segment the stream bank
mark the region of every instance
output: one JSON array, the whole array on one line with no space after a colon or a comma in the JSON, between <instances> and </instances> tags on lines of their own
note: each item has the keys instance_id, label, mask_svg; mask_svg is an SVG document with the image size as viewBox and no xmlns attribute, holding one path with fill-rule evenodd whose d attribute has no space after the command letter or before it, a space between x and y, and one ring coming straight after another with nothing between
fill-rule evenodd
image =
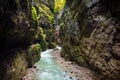
<instances>
[{"instance_id":1,"label":"stream bank","mask_svg":"<svg viewBox=\"0 0 120 80\"><path fill-rule=\"evenodd\" d=\"M74 77L77 79L75 80L97 80L97 79L93 73L93 71L92 73L89 69L81 67L82 66L79 66L75 63L71 61L66 60L62 57L60 56L61 50L55 50L52 52L52 56L56 61L56 65L57 63L60 67L64 68L65 71L71 78Z\"/></svg>"},{"instance_id":2,"label":"stream bank","mask_svg":"<svg viewBox=\"0 0 120 80\"><path fill-rule=\"evenodd\" d=\"M33 67L33 68L28 69L26 75L23 79L24 80L57 80L55 79L59 80L57 79L64 80L97 80L94 74L88 69L81 67L74 63L70 61L66 61L65 59L60 56L61 50L61 49L56 48L54 49L52 51L52 49L42 52L41 54L41 60L36 63ZM45 59L42 58L43 56ZM58 74L59 72L59 76ZM53 69L50 69L51 68ZM45 77L46 76L48 77ZM67 78L64 78L65 77Z\"/></svg>"}]
</instances>

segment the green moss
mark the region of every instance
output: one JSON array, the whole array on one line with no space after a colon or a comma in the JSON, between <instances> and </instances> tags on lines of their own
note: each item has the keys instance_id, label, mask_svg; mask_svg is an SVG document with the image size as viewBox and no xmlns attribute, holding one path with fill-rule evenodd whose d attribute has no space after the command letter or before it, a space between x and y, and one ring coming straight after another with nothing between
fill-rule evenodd
<instances>
[{"instance_id":1,"label":"green moss","mask_svg":"<svg viewBox=\"0 0 120 80\"><path fill-rule=\"evenodd\" d=\"M40 44L36 43L38 44L34 44L29 47L28 52L27 59L28 63L28 67L32 67L34 63L38 61L40 58L41 47Z\"/></svg>"},{"instance_id":2,"label":"green moss","mask_svg":"<svg viewBox=\"0 0 120 80\"><path fill-rule=\"evenodd\" d=\"M41 39L40 43L41 47L42 50L46 50L48 45L48 43L46 41L46 35L45 34L41 34Z\"/></svg>"},{"instance_id":3,"label":"green moss","mask_svg":"<svg viewBox=\"0 0 120 80\"><path fill-rule=\"evenodd\" d=\"M65 56L65 59L73 61L82 66L87 66L86 59L85 58L82 54L81 49L80 51L80 46L70 45L68 47L68 44L65 45L65 43L63 47L63 52L61 54L64 58ZM66 46L67 46L67 47L66 48Z\"/></svg>"},{"instance_id":4,"label":"green moss","mask_svg":"<svg viewBox=\"0 0 120 80\"><path fill-rule=\"evenodd\" d=\"M46 41L46 35L41 27L39 27L39 28L36 35L35 34L35 39L40 42L41 48L42 50L46 50L48 45L48 43Z\"/></svg>"},{"instance_id":5,"label":"green moss","mask_svg":"<svg viewBox=\"0 0 120 80\"><path fill-rule=\"evenodd\" d=\"M54 16L50 9L48 8L50 7L45 6L47 5L42 4L40 5L39 6L40 18L42 17L46 17L47 18L49 22L53 23L54 21Z\"/></svg>"},{"instance_id":6,"label":"green moss","mask_svg":"<svg viewBox=\"0 0 120 80\"><path fill-rule=\"evenodd\" d=\"M46 41L46 34L44 34L44 32L42 28L41 27L39 28L40 34L40 42L41 48L42 50L46 50L48 45L48 43Z\"/></svg>"},{"instance_id":7,"label":"green moss","mask_svg":"<svg viewBox=\"0 0 120 80\"><path fill-rule=\"evenodd\" d=\"M35 0L36 4L37 3L41 2L39 0Z\"/></svg>"},{"instance_id":8,"label":"green moss","mask_svg":"<svg viewBox=\"0 0 120 80\"><path fill-rule=\"evenodd\" d=\"M66 0L54 0L55 2L54 9L54 13L57 13L63 9L66 3Z\"/></svg>"},{"instance_id":9,"label":"green moss","mask_svg":"<svg viewBox=\"0 0 120 80\"><path fill-rule=\"evenodd\" d=\"M52 42L50 42L49 41L48 46L50 49L52 48L55 48L56 47L56 43Z\"/></svg>"},{"instance_id":10,"label":"green moss","mask_svg":"<svg viewBox=\"0 0 120 80\"><path fill-rule=\"evenodd\" d=\"M32 18L34 21L38 21L37 12L34 6L33 5L31 10L32 14Z\"/></svg>"},{"instance_id":11,"label":"green moss","mask_svg":"<svg viewBox=\"0 0 120 80\"><path fill-rule=\"evenodd\" d=\"M40 27L39 29L41 34L45 33L44 32L42 28Z\"/></svg>"},{"instance_id":12,"label":"green moss","mask_svg":"<svg viewBox=\"0 0 120 80\"><path fill-rule=\"evenodd\" d=\"M28 51L33 54L39 54L41 52L41 48L40 44L35 44L31 46L30 47Z\"/></svg>"}]
</instances>

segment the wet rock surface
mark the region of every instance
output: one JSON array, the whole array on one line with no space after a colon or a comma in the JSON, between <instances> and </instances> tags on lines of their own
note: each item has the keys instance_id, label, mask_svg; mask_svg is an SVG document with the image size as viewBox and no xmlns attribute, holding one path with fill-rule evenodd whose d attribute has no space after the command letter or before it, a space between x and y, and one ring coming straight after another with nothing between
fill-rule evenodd
<instances>
[{"instance_id":1,"label":"wet rock surface","mask_svg":"<svg viewBox=\"0 0 120 80\"><path fill-rule=\"evenodd\" d=\"M62 56L67 60L70 60L84 67L89 67L92 71L96 72L95 73L98 77L98 79L103 80L103 79L108 80L119 80L120 78L120 69L119 49L119 29L120 31L119 26L120 26L119 21L119 10L116 10L119 8L118 4L120 4L118 0L118 2L114 2L114 0L105 0L107 1L99 0L90 0L86 1L82 0L74 0L76 1L67 2L67 6L65 7L65 11L66 11L63 15L61 22L61 24L65 24L61 26L61 35L65 34L64 35L64 37L61 36L63 47L63 49L61 55Z\"/></svg>"},{"instance_id":2,"label":"wet rock surface","mask_svg":"<svg viewBox=\"0 0 120 80\"><path fill-rule=\"evenodd\" d=\"M69 78L74 78L75 76L76 80L97 80L97 79L94 74L94 73L89 70L89 69L79 66L75 63L64 59L64 58L60 56L61 50L54 50L56 51L52 52L52 56L55 60L57 64L64 68L64 69L71 77Z\"/></svg>"}]
</instances>

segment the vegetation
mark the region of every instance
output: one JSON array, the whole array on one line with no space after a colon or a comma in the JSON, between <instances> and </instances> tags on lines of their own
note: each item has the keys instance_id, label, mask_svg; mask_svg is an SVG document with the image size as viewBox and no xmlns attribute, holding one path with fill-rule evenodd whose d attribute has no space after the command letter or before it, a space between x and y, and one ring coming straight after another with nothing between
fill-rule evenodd
<instances>
[{"instance_id":1,"label":"vegetation","mask_svg":"<svg viewBox=\"0 0 120 80\"><path fill-rule=\"evenodd\" d=\"M40 26L40 33L41 31L40 38L40 42L41 48L42 50L46 50L48 45L48 43L46 41L46 34L44 34L44 32L42 28Z\"/></svg>"},{"instance_id":2,"label":"vegetation","mask_svg":"<svg viewBox=\"0 0 120 80\"><path fill-rule=\"evenodd\" d=\"M54 21L54 16L50 9L46 6L46 5L43 4L39 5L39 9L40 17L39 15L40 18L44 16L45 17L47 18L50 23L53 23Z\"/></svg>"},{"instance_id":3,"label":"vegetation","mask_svg":"<svg viewBox=\"0 0 120 80\"><path fill-rule=\"evenodd\" d=\"M51 49L56 47L56 43L54 42L49 42L48 44L48 48L50 48Z\"/></svg>"},{"instance_id":4,"label":"vegetation","mask_svg":"<svg viewBox=\"0 0 120 80\"><path fill-rule=\"evenodd\" d=\"M36 9L33 5L31 10L32 14L33 23L34 25L37 21L38 23L38 18Z\"/></svg>"},{"instance_id":5,"label":"vegetation","mask_svg":"<svg viewBox=\"0 0 120 80\"><path fill-rule=\"evenodd\" d=\"M67 0L54 0L55 2L54 9L54 13L57 13L63 9L65 5L66 1Z\"/></svg>"},{"instance_id":6,"label":"vegetation","mask_svg":"<svg viewBox=\"0 0 120 80\"><path fill-rule=\"evenodd\" d=\"M35 44L29 47L31 48L28 49L28 53L29 52L32 54L39 54L41 50L41 48L40 44Z\"/></svg>"},{"instance_id":7,"label":"vegetation","mask_svg":"<svg viewBox=\"0 0 120 80\"><path fill-rule=\"evenodd\" d=\"M1 0L0 3L0 59L0 80L22 80L21 78L24 76L25 72L28 67L32 67L40 58L40 52L45 50L49 48L52 49L56 52L54 59L58 55L62 56L67 60L73 61L78 65L82 67L86 67L90 70L94 72L95 76L100 80L120 80L120 26L120 0L64 0L10 0ZM59 47L55 44L62 46L62 49ZM36 65L32 68L38 68ZM72 73L76 70L74 70L69 72ZM50 67L46 65L42 67ZM55 68L50 66L53 70ZM96 79L89 79L92 80L98 80ZM62 52L56 55L60 51ZM54 80L53 78L49 80ZM78 69L80 68L74 67ZM77 72L75 72L76 76ZM81 80L82 78L79 76ZM87 78L89 77L83 76ZM62 62L57 61L60 63ZM73 63L68 63L71 64Z\"/></svg>"},{"instance_id":8,"label":"vegetation","mask_svg":"<svg viewBox=\"0 0 120 80\"><path fill-rule=\"evenodd\" d=\"M27 55L28 67L31 67L35 62L39 60L40 57L41 47L39 43L35 44L34 44L29 47L27 51L29 53Z\"/></svg>"}]
</instances>

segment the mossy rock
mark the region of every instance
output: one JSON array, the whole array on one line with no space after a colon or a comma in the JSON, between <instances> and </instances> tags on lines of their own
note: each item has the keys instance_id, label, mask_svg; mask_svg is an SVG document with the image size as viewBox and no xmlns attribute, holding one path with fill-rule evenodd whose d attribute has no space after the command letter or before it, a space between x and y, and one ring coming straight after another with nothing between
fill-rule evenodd
<instances>
[{"instance_id":1,"label":"mossy rock","mask_svg":"<svg viewBox=\"0 0 120 80\"><path fill-rule=\"evenodd\" d=\"M26 56L28 56L27 61L28 59L28 67L30 67L41 58L40 57L41 48L40 44L36 43L38 44L34 44L29 47L28 51L28 55ZM32 58L31 59L31 57L32 57Z\"/></svg>"},{"instance_id":2,"label":"mossy rock","mask_svg":"<svg viewBox=\"0 0 120 80\"><path fill-rule=\"evenodd\" d=\"M44 32L42 28L40 27L39 27L35 36L35 40L38 42L40 42L42 37L41 36L43 33L44 35Z\"/></svg>"},{"instance_id":3,"label":"mossy rock","mask_svg":"<svg viewBox=\"0 0 120 80\"><path fill-rule=\"evenodd\" d=\"M50 48L51 49L56 47L56 43L54 42L49 42L48 44L48 48Z\"/></svg>"},{"instance_id":4,"label":"mossy rock","mask_svg":"<svg viewBox=\"0 0 120 80\"><path fill-rule=\"evenodd\" d=\"M38 17L36 9L33 5L31 9L32 18L33 22L32 20L33 26L38 26Z\"/></svg>"},{"instance_id":5,"label":"mossy rock","mask_svg":"<svg viewBox=\"0 0 120 80\"><path fill-rule=\"evenodd\" d=\"M39 5L38 6L39 10L38 11L39 15L38 13L39 18L39 22L42 23L44 21L47 22L45 24L49 23L47 24L53 24L54 22L54 15L52 11L51 11L49 7L43 4ZM44 19L44 20L43 20L43 19Z\"/></svg>"},{"instance_id":6,"label":"mossy rock","mask_svg":"<svg viewBox=\"0 0 120 80\"><path fill-rule=\"evenodd\" d=\"M35 7L33 5L31 10L32 12L32 18L35 22L36 21L38 20L37 16L37 12Z\"/></svg>"},{"instance_id":7,"label":"mossy rock","mask_svg":"<svg viewBox=\"0 0 120 80\"><path fill-rule=\"evenodd\" d=\"M35 39L39 44L40 42L41 50L43 51L47 49L48 45L47 41L46 40L46 34L45 34L43 29L40 27L39 28L36 35L35 34Z\"/></svg>"},{"instance_id":8,"label":"mossy rock","mask_svg":"<svg viewBox=\"0 0 120 80\"><path fill-rule=\"evenodd\" d=\"M31 46L30 47L28 50L29 52L33 54L37 54L40 53L41 49L41 48L40 44L36 43L38 44L34 44Z\"/></svg>"},{"instance_id":9,"label":"mossy rock","mask_svg":"<svg viewBox=\"0 0 120 80\"><path fill-rule=\"evenodd\" d=\"M48 46L48 43L46 41L46 35L44 34L41 35L41 39L40 43L42 51L46 50Z\"/></svg>"}]
</instances>

